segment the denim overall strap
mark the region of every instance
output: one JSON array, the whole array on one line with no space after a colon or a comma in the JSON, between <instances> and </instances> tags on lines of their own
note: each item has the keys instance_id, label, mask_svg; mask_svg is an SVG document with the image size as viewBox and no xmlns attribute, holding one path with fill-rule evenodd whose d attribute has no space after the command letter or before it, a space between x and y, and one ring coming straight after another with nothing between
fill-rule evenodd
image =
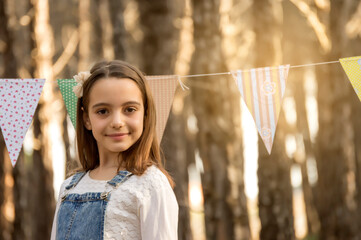
<instances>
[{"instance_id":1,"label":"denim overall strap","mask_svg":"<svg viewBox=\"0 0 361 240\"><path fill-rule=\"evenodd\" d=\"M117 175L111 180L107 182L109 184L113 186L113 187L117 187L118 186L125 181L132 175L134 175L130 172L126 171L119 171Z\"/></svg>"},{"instance_id":2,"label":"denim overall strap","mask_svg":"<svg viewBox=\"0 0 361 240\"><path fill-rule=\"evenodd\" d=\"M132 174L126 171L119 171L117 175L111 180L107 182L104 192L87 192L83 194L78 194L66 193L62 198L62 202L59 208L57 219L57 227L56 240L80 240L85 239L100 240L104 240L104 224L106 208L111 195L111 191L117 188L122 183L126 181ZM84 172L74 175L66 191L67 192L76 186L85 174Z\"/></svg>"},{"instance_id":3,"label":"denim overall strap","mask_svg":"<svg viewBox=\"0 0 361 240\"><path fill-rule=\"evenodd\" d=\"M73 177L71 181L65 188L67 190L68 190L76 186L78 183L83 177L86 173L87 172L80 172L76 173Z\"/></svg>"},{"instance_id":4,"label":"denim overall strap","mask_svg":"<svg viewBox=\"0 0 361 240\"><path fill-rule=\"evenodd\" d=\"M106 189L105 191L101 193L101 197L104 199L109 200L110 198L110 194L112 190L116 188L122 183L126 181L129 177L133 175L131 172L125 171L119 171L117 175L114 178L107 182L108 185L107 184ZM109 189L108 186L113 187L109 190L106 190L108 189Z\"/></svg>"}]
</instances>

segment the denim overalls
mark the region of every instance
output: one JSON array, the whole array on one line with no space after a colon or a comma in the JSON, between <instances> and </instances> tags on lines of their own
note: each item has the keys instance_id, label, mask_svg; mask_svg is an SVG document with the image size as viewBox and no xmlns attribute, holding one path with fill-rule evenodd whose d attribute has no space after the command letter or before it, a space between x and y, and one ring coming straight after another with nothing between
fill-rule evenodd
<instances>
[{"instance_id":1,"label":"denim overalls","mask_svg":"<svg viewBox=\"0 0 361 240\"><path fill-rule=\"evenodd\" d=\"M111 196L111 191L129 178L133 174L127 171L119 171L117 175L111 180L107 182L106 190L102 193L98 192L90 192L82 194L68 194L69 191L77 185L86 173L84 172L78 173L74 175L69 185L65 187L65 190L63 195L61 204L58 211L56 235L56 240L103 240L104 230L104 221L107 204Z\"/></svg>"}]
</instances>

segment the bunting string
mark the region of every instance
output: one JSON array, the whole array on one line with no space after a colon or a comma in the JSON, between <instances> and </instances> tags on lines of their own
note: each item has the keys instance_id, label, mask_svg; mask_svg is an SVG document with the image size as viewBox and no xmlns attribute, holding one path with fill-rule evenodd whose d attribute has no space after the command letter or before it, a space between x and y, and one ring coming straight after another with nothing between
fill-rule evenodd
<instances>
[{"instance_id":1,"label":"bunting string","mask_svg":"<svg viewBox=\"0 0 361 240\"><path fill-rule=\"evenodd\" d=\"M290 68L294 68L305 67L311 66L324 65L329 64L338 63L341 61L331 61L327 62L323 62L317 63L308 64L298 65L290 66Z\"/></svg>"},{"instance_id":2,"label":"bunting string","mask_svg":"<svg viewBox=\"0 0 361 240\"><path fill-rule=\"evenodd\" d=\"M230 71L228 72L212 73L200 74L180 75L175 75L178 76L180 78L189 78L198 77L209 76L228 75L232 75L232 72ZM298 65L290 65L289 69L293 68L308 67L314 66L331 64L336 63L340 63L339 59L334 61L331 61L315 63L306 64ZM180 84L182 89L188 89L186 85L179 79L178 78L179 84ZM65 79L61 82L66 83L71 83L74 81L71 79ZM342 61L346 62L353 61L352 59L345 59ZM275 67L269 67L269 69L276 69L279 67L277 66ZM252 70L250 69L252 68L243 70L241 71L245 72Z\"/></svg>"},{"instance_id":3,"label":"bunting string","mask_svg":"<svg viewBox=\"0 0 361 240\"><path fill-rule=\"evenodd\" d=\"M235 81L241 96L247 107L254 119L256 126L268 152L270 155L272 148L279 114L286 86L289 69L296 68L340 63L344 70L361 102L361 56L341 58L337 61L332 61L298 65L285 65L245 69L246 70L239 69L227 72L186 75L169 75L145 76L152 93L157 111L157 136L159 141L161 141L168 118L176 89L178 85L184 90L190 89L182 82L181 78L189 78L209 76L231 75ZM13 166L15 166L26 133L32 121L43 87L46 82L45 79L0 79L0 127L3 134L7 149ZM76 124L76 108L77 98L73 91L73 87L77 84L74 79L58 79L58 85L64 101L68 113L74 128ZM195 81L188 83L194 87L201 87L213 91L218 91L210 84Z\"/></svg>"},{"instance_id":4,"label":"bunting string","mask_svg":"<svg viewBox=\"0 0 361 240\"><path fill-rule=\"evenodd\" d=\"M233 73L229 72L219 72L221 73L217 73L201 74L188 75L178 76L181 78L187 78L198 77L209 76L226 75L230 75ZM309 64L297 65L290 66L289 68L294 68L307 67L321 65L331 64L336 63L340 63L340 61L329 61L327 62L313 63ZM269 67L272 71L272 69L276 69L279 67ZM241 70L244 72L247 72L251 70L249 69L245 70ZM351 60L345 60L348 61L353 61Z\"/></svg>"}]
</instances>

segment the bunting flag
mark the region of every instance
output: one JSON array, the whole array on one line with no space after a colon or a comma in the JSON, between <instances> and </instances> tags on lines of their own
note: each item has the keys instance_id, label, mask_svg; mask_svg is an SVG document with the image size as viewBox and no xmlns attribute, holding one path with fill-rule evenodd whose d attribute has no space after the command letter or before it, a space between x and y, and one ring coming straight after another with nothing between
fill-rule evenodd
<instances>
[{"instance_id":1,"label":"bunting flag","mask_svg":"<svg viewBox=\"0 0 361 240\"><path fill-rule=\"evenodd\" d=\"M161 141L163 134L168 118L179 76L175 75L162 75L160 76L146 76L147 81L151 89L154 100L157 113L157 136L159 141ZM73 91L73 87L77 84L74 79L58 79L58 84L66 106L67 111L72 122L74 127L76 127L76 112L77 98Z\"/></svg>"},{"instance_id":2,"label":"bunting flag","mask_svg":"<svg viewBox=\"0 0 361 240\"><path fill-rule=\"evenodd\" d=\"M241 71L243 70L232 71L232 74L236 82L243 99L253 117L260 135L264 143L269 154L271 153L277 123L282 101L286 86L286 81L290 65L283 65L285 66L259 68Z\"/></svg>"},{"instance_id":3,"label":"bunting flag","mask_svg":"<svg viewBox=\"0 0 361 240\"><path fill-rule=\"evenodd\" d=\"M360 101L361 101L361 56L357 56L357 57L344 58L340 59L339 60L351 83Z\"/></svg>"},{"instance_id":4,"label":"bunting flag","mask_svg":"<svg viewBox=\"0 0 361 240\"><path fill-rule=\"evenodd\" d=\"M76 128L76 111L78 97L74 94L73 90L73 87L77 85L77 84L74 79L58 79L57 82L63 98L66 108L67 111L74 128Z\"/></svg>"},{"instance_id":5,"label":"bunting flag","mask_svg":"<svg viewBox=\"0 0 361 240\"><path fill-rule=\"evenodd\" d=\"M37 106L45 81L45 79L0 79L0 125L13 167L15 166L18 157L21 150L25 135L32 121L33 115Z\"/></svg>"},{"instance_id":6,"label":"bunting flag","mask_svg":"<svg viewBox=\"0 0 361 240\"><path fill-rule=\"evenodd\" d=\"M157 124L156 128L158 140L161 141L164 131L168 118L170 110L172 105L175 92L177 85L178 80L179 82L179 76L175 75L161 75L157 76L145 76L151 89L153 96L157 113Z\"/></svg>"}]
</instances>

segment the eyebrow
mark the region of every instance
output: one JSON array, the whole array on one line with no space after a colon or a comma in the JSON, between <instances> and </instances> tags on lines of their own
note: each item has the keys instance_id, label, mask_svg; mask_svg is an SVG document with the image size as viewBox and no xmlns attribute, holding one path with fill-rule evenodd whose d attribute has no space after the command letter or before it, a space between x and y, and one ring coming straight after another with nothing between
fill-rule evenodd
<instances>
[{"instance_id":1,"label":"eyebrow","mask_svg":"<svg viewBox=\"0 0 361 240\"><path fill-rule=\"evenodd\" d=\"M129 101L124 103L123 102L122 106L129 105L136 105L141 106L141 103L140 103L136 101ZM106 103L101 102L99 103L98 103L92 106L93 109L101 106L109 106L112 104Z\"/></svg>"}]
</instances>

